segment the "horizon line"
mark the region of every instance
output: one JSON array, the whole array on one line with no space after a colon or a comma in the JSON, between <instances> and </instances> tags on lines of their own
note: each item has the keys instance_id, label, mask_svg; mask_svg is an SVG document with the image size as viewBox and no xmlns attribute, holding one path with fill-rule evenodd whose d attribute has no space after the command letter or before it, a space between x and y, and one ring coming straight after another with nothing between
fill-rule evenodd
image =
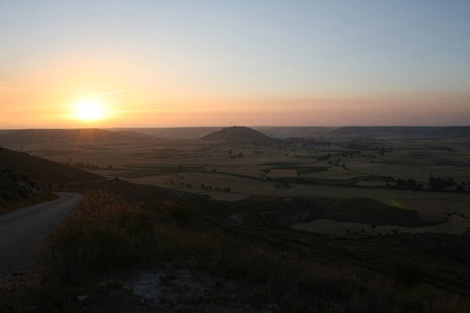
<instances>
[{"instance_id":1,"label":"horizon line","mask_svg":"<svg viewBox=\"0 0 470 313\"><path fill-rule=\"evenodd\" d=\"M0 131L29 130L67 130L90 129L149 129L158 129L181 128L219 128L242 127L259 128L264 127L287 128L291 128L295 127L300 128L344 128L348 127L369 128L391 127L400 128L428 128L432 127L437 128L469 127L470 125L401 125L366 125L368 126L361 125L325 126L317 126L309 125L311 126L299 125L282 126L272 125L249 125L251 126L240 125L222 126L217 126L137 126L115 127L37 127L15 128L0 128Z\"/></svg>"}]
</instances>

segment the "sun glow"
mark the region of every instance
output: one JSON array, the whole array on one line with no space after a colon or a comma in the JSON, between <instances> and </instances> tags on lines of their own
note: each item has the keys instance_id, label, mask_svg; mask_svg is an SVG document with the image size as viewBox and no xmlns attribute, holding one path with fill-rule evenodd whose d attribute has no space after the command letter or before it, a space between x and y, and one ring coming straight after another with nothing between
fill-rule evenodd
<instances>
[{"instance_id":1,"label":"sun glow","mask_svg":"<svg viewBox=\"0 0 470 313\"><path fill-rule=\"evenodd\" d=\"M105 117L105 113L103 104L98 101L94 99L85 99L79 101L75 104L75 108L73 116L77 119L87 122L91 122L103 119Z\"/></svg>"}]
</instances>

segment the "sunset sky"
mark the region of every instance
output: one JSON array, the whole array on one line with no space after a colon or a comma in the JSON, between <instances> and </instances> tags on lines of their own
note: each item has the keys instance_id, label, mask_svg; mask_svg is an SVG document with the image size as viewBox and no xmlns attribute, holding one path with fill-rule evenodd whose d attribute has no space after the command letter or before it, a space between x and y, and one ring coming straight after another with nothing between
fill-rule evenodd
<instances>
[{"instance_id":1,"label":"sunset sky","mask_svg":"<svg viewBox=\"0 0 470 313\"><path fill-rule=\"evenodd\" d=\"M389 1L315 1L240 1L169 1L99 1L73 0L41 1L1 0L0 8L0 128L137 127L263 125L337 126L346 125L470 125L470 1L463 0Z\"/></svg>"}]
</instances>

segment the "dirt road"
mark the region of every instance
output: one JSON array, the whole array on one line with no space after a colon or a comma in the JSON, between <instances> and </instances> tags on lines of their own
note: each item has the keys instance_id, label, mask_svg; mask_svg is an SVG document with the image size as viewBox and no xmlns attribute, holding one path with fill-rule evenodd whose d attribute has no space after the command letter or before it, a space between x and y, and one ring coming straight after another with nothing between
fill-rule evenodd
<instances>
[{"instance_id":1,"label":"dirt road","mask_svg":"<svg viewBox=\"0 0 470 313\"><path fill-rule=\"evenodd\" d=\"M7 278L16 272L25 270L34 260L41 247L41 243L54 228L77 207L83 196L77 193L58 192L59 199L42 203L19 209L0 215L0 278Z\"/></svg>"}]
</instances>

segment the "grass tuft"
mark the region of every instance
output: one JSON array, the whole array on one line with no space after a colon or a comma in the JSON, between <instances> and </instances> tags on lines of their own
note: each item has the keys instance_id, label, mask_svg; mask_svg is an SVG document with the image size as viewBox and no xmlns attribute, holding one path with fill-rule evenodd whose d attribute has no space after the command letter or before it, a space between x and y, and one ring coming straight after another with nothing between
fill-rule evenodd
<instances>
[{"instance_id":1,"label":"grass tuft","mask_svg":"<svg viewBox=\"0 0 470 313\"><path fill-rule=\"evenodd\" d=\"M52 254L56 264L55 270L64 281L73 282L94 273L113 267L126 265L149 258L153 253L157 244L154 234L154 226L149 211L138 208L125 201L117 201L105 193L96 193L92 196L88 193L75 215L68 219L61 228L51 235L51 244Z\"/></svg>"}]
</instances>

